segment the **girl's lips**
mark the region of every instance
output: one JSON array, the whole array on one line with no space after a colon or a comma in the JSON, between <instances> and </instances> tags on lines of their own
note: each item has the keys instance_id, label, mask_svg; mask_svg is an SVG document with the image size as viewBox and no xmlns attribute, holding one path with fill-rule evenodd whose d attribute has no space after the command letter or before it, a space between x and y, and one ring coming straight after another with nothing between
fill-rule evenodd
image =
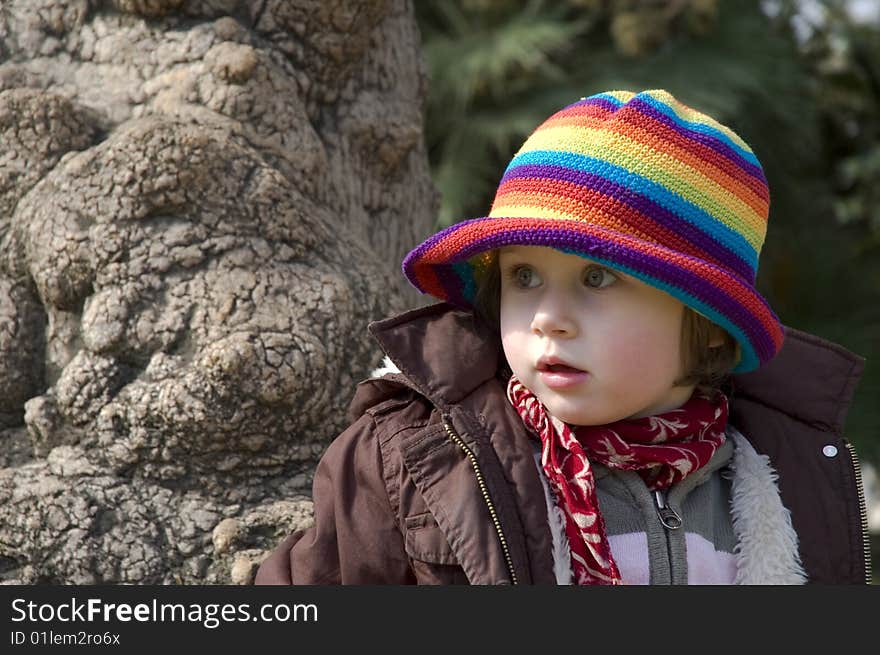
<instances>
[{"instance_id":1,"label":"girl's lips","mask_svg":"<svg viewBox=\"0 0 880 655\"><path fill-rule=\"evenodd\" d=\"M566 367L554 367L558 370L549 370L547 369L538 371L543 382L550 388L563 388L573 386L581 383L587 379L589 375L588 372Z\"/></svg>"}]
</instances>

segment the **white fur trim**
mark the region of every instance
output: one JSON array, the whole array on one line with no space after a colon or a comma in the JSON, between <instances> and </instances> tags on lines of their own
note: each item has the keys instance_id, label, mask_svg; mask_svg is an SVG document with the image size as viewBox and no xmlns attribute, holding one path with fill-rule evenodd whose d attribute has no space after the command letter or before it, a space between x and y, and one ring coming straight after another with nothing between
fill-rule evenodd
<instances>
[{"instance_id":1,"label":"white fur trim","mask_svg":"<svg viewBox=\"0 0 880 655\"><path fill-rule=\"evenodd\" d=\"M543 488L548 511L548 518L552 536L554 572L558 585L572 585L572 579L570 545L565 532L565 519L563 511L557 504L541 465L541 454L537 451L535 458Z\"/></svg>"},{"instance_id":2,"label":"white fur trim","mask_svg":"<svg viewBox=\"0 0 880 655\"><path fill-rule=\"evenodd\" d=\"M386 355L384 358L381 366L373 370L370 375L371 378L380 378L386 374L393 373L400 373L400 371L391 359Z\"/></svg>"},{"instance_id":3,"label":"white fur trim","mask_svg":"<svg viewBox=\"0 0 880 655\"><path fill-rule=\"evenodd\" d=\"M735 553L737 564L736 584L804 584L807 579L798 551L798 537L791 522L790 512L782 503L777 483L778 475L773 469L767 456L758 454L744 436L730 425L727 430L736 447L730 466L732 473L732 488L731 509L733 528L737 538Z\"/></svg>"}]
</instances>

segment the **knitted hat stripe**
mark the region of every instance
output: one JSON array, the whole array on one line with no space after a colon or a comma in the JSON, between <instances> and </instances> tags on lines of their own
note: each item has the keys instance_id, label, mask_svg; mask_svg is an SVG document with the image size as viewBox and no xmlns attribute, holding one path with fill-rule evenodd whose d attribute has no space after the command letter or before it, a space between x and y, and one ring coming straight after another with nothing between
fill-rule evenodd
<instances>
[{"instance_id":1,"label":"knitted hat stripe","mask_svg":"<svg viewBox=\"0 0 880 655\"><path fill-rule=\"evenodd\" d=\"M608 231L591 224L571 221L563 223L555 219L503 218L477 219L460 223L440 233L455 232L454 242L462 245L455 253L439 250L455 243L449 239L441 239L435 252L426 253L426 258L460 262L480 253L510 244L523 243L523 236L529 235L529 245L543 245L580 254L591 259L602 258L609 266L621 268L639 278L652 278L645 281L655 286L662 282L667 291L684 302L696 298L729 318L732 325L759 327L761 332L756 349L759 354L773 348L777 332L781 335L778 319L767 304L754 296L750 285L716 266L622 234ZM403 264L409 278L417 277L419 272L409 257ZM454 299L455 304L469 305L474 298L463 296ZM461 290L460 281L455 287Z\"/></svg>"},{"instance_id":2,"label":"knitted hat stripe","mask_svg":"<svg viewBox=\"0 0 880 655\"><path fill-rule=\"evenodd\" d=\"M590 108L594 107L606 110L608 113L616 111L622 104L617 100L613 98L609 98L602 95L597 95L582 100L572 104L560 111L571 111L581 107L586 108Z\"/></svg>"},{"instance_id":3,"label":"knitted hat stripe","mask_svg":"<svg viewBox=\"0 0 880 655\"><path fill-rule=\"evenodd\" d=\"M598 140L590 133L581 133L573 128L555 128L549 127L533 134L526 143L533 150L552 152L557 143L574 143L567 147L567 152L582 155L598 152L604 161L641 176L655 183L676 191L691 200L707 212L740 231L756 232L766 228L766 219L728 193L720 193L702 176L694 175L693 170L684 170L680 163L659 152L648 153L636 143L626 139L612 140Z\"/></svg>"},{"instance_id":4,"label":"knitted hat stripe","mask_svg":"<svg viewBox=\"0 0 880 655\"><path fill-rule=\"evenodd\" d=\"M767 203L769 203L769 191L763 170L756 164L757 160L751 151L746 151L726 141L721 141L713 136L690 132L666 113L657 109L655 105L644 102L638 102L634 105L640 109L639 115L651 118L653 122L651 129L665 128L664 134L674 134L692 144L692 148L708 162L737 171L737 176Z\"/></svg>"},{"instance_id":5,"label":"knitted hat stripe","mask_svg":"<svg viewBox=\"0 0 880 655\"><path fill-rule=\"evenodd\" d=\"M714 120L690 108L682 111L677 107L671 106L668 101L654 97L650 91L636 95L632 94L624 101L609 97L605 94L591 97L603 100L602 106L618 109L626 105L636 108L646 114L657 112L653 117L681 131L685 135L714 149L724 156L738 162L739 166L760 180L764 178L760 163L746 142L739 138L735 133ZM559 112L563 112L592 104L591 98L571 104ZM667 98L672 99L671 95L660 93Z\"/></svg>"},{"instance_id":6,"label":"knitted hat stripe","mask_svg":"<svg viewBox=\"0 0 880 655\"><path fill-rule=\"evenodd\" d=\"M552 180L554 189L561 197L588 203L594 208L597 222L610 228L622 222L641 232L651 241L662 243L669 239L670 245L695 256L703 255L734 270L746 279L753 279L757 265L757 253L739 234L720 224L715 235L705 232L646 196L635 193L620 183L599 175L553 165L524 165L511 170L499 186L492 212L498 215L524 215L520 213L511 214L512 208L508 205L510 192L528 190L517 185L522 178L537 187L537 180ZM531 211L536 203L532 202L526 211ZM597 208L607 208L603 212Z\"/></svg>"},{"instance_id":7,"label":"knitted hat stripe","mask_svg":"<svg viewBox=\"0 0 880 655\"><path fill-rule=\"evenodd\" d=\"M718 152L698 142L687 138L682 132L654 119L649 128L644 125L644 114L623 111L612 129L601 116L591 113L575 115L563 112L559 117L547 122L547 127L560 128L567 127L591 130L606 134L618 134L650 148L663 148L671 156L693 169L694 173L710 180L717 188L726 192L732 192L759 215L766 215L769 199L766 184L748 173L726 157L720 156Z\"/></svg>"},{"instance_id":8,"label":"knitted hat stripe","mask_svg":"<svg viewBox=\"0 0 880 655\"><path fill-rule=\"evenodd\" d=\"M440 297L444 297L450 294L450 302L459 305L464 305L463 286L459 277L450 273L450 267L445 266L436 268L430 267L421 267L419 271L419 283L423 293L427 293Z\"/></svg>"},{"instance_id":9,"label":"knitted hat stripe","mask_svg":"<svg viewBox=\"0 0 880 655\"><path fill-rule=\"evenodd\" d=\"M517 155L507 169L509 173L520 165L545 164L600 175L630 189L630 193L637 193L680 217L685 221L707 233L748 261L754 261L754 268L757 268L757 252L763 241L763 234L752 231L744 233L721 221L700 207L667 188L628 170L591 157L558 152L535 151Z\"/></svg>"},{"instance_id":10,"label":"knitted hat stripe","mask_svg":"<svg viewBox=\"0 0 880 655\"><path fill-rule=\"evenodd\" d=\"M629 274L671 295L726 329L739 344L742 357L733 372L745 373L772 359L781 348L784 332L780 321L755 287L759 253L766 237L770 193L761 166L748 144L726 126L683 104L662 89L639 92L611 91L582 99L551 116L535 130L508 164L488 216L456 224L435 234L409 253L402 264L406 277L420 290L465 308L472 307L477 282L494 259L494 249L507 244L542 245L577 254Z\"/></svg>"},{"instance_id":11,"label":"knitted hat stripe","mask_svg":"<svg viewBox=\"0 0 880 655\"><path fill-rule=\"evenodd\" d=\"M697 230L705 233L707 214L695 206L689 205L678 196L661 187L633 173L608 166L602 169L601 173L591 171L587 162L582 165L530 164L524 163L508 170L500 184L497 195L506 193L510 181L523 178L532 179L538 189L542 184L541 180L572 184L591 189L599 189L608 194L622 194L622 198L630 205L639 207L640 211L680 234L689 234ZM710 234L726 248L735 253L738 258L748 261L750 268L757 268L757 250L742 235L720 221L712 221ZM632 185L638 185L638 191Z\"/></svg>"},{"instance_id":12,"label":"knitted hat stripe","mask_svg":"<svg viewBox=\"0 0 880 655\"><path fill-rule=\"evenodd\" d=\"M724 133L705 123L692 122L682 117L672 108L656 102L651 98L643 96L634 98L627 105L612 106L605 103L574 103L556 113L544 123L549 125L558 120L568 118L589 117L599 119L606 119L613 115L615 122L625 117L629 124L641 125L650 131L660 125L664 126L666 134L677 133L707 153L730 161L732 165L759 183L765 183L764 174L754 154L744 141L733 141ZM651 118L651 124L640 123L639 118ZM542 123L541 130L546 126Z\"/></svg>"},{"instance_id":13,"label":"knitted hat stripe","mask_svg":"<svg viewBox=\"0 0 880 655\"><path fill-rule=\"evenodd\" d=\"M687 234L678 234L658 220L652 219L647 212L658 209L643 198L637 196L624 200L607 186L592 188L564 182L555 182L553 192L533 192L532 180L511 179L500 188L493 210L493 215L544 218L554 217L565 221L574 212L589 212L592 224L636 236L652 242L665 245L691 256L702 257L712 262L733 270L741 276L748 279L754 274L750 265L726 249L722 248L710 236L691 227ZM667 212L659 207L659 213L676 225L681 225Z\"/></svg>"},{"instance_id":14,"label":"knitted hat stripe","mask_svg":"<svg viewBox=\"0 0 880 655\"><path fill-rule=\"evenodd\" d=\"M716 265L728 268L715 255L699 249L685 240L674 236L670 237L660 230L653 230L652 235L638 230L637 221L629 221L628 214L636 214L630 209L618 210L618 201L605 197L604 210L591 205L591 197L586 195L580 199L569 199L559 193L547 194L532 192L525 194L509 192L500 200L505 201L509 199L512 204L508 206L502 202L496 205L495 213L497 217L554 219L560 222L565 221L572 211L590 211L590 224L612 231L637 237L654 244L660 244L689 256L698 257ZM535 204L529 205L517 201L524 200ZM746 271L746 279L751 275L751 271ZM681 243L685 243L684 248L676 247ZM715 247L718 253L727 252ZM629 223L623 224L622 219L627 219ZM545 204L539 204L543 198ZM593 193L598 197L602 194Z\"/></svg>"},{"instance_id":15,"label":"knitted hat stripe","mask_svg":"<svg viewBox=\"0 0 880 655\"><path fill-rule=\"evenodd\" d=\"M695 132L717 143L719 147L731 149L733 157L741 157L747 165L754 166L756 175L763 176L760 163L747 143L734 132L714 119L691 108L675 100L667 93L661 92L655 96L651 94L640 94L632 98L635 102L636 107L650 106L687 131Z\"/></svg>"},{"instance_id":16,"label":"knitted hat stripe","mask_svg":"<svg viewBox=\"0 0 880 655\"><path fill-rule=\"evenodd\" d=\"M643 96L635 99L634 106L642 112L670 125L682 130L687 135L693 134L695 140L710 146L724 156L733 160L741 167L758 179L766 182L762 168L750 147L742 139L733 140L730 136L733 132L720 130L710 123L692 121L681 115L669 106L650 97Z\"/></svg>"},{"instance_id":17,"label":"knitted hat stripe","mask_svg":"<svg viewBox=\"0 0 880 655\"><path fill-rule=\"evenodd\" d=\"M628 127L637 126L642 131L648 130L656 133L657 136L674 137L678 147L687 147L713 168L720 168L734 176L765 201L769 202L769 190L762 170L754 164L754 155L733 149L732 145L699 132L690 131L665 113L656 109L651 105L644 103L642 112L633 111L629 108L620 115L614 114L614 125L605 125L610 130L617 130L616 123L623 122ZM558 124L569 124L573 121L588 120L594 123L608 118L608 113L602 107L574 105L561 111L546 122L547 127ZM751 157L743 157L746 153Z\"/></svg>"}]
</instances>

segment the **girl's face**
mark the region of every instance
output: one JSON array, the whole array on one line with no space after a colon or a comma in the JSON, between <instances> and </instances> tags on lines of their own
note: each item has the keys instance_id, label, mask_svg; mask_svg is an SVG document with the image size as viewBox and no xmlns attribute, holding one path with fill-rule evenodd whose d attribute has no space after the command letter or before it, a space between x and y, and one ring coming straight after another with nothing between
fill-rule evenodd
<instances>
[{"instance_id":1,"label":"girl's face","mask_svg":"<svg viewBox=\"0 0 880 655\"><path fill-rule=\"evenodd\" d=\"M670 295L629 276L582 257L543 246L507 246L498 253L501 275L500 325L503 348L512 371L558 419L573 425L600 425L626 418L638 418L678 408L690 398L695 387L672 387L682 373L680 348L684 305ZM541 357L555 357L578 371L541 371Z\"/></svg>"}]
</instances>

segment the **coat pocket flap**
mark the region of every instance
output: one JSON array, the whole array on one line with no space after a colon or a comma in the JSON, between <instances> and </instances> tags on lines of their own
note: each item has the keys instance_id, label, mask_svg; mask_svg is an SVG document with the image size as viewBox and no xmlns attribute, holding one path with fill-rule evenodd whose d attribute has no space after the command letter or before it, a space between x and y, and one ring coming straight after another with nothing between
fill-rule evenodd
<instances>
[{"instance_id":1,"label":"coat pocket flap","mask_svg":"<svg viewBox=\"0 0 880 655\"><path fill-rule=\"evenodd\" d=\"M413 558L421 561L438 564L457 565L458 562L446 537L434 518L429 512L405 518L405 550Z\"/></svg>"}]
</instances>

